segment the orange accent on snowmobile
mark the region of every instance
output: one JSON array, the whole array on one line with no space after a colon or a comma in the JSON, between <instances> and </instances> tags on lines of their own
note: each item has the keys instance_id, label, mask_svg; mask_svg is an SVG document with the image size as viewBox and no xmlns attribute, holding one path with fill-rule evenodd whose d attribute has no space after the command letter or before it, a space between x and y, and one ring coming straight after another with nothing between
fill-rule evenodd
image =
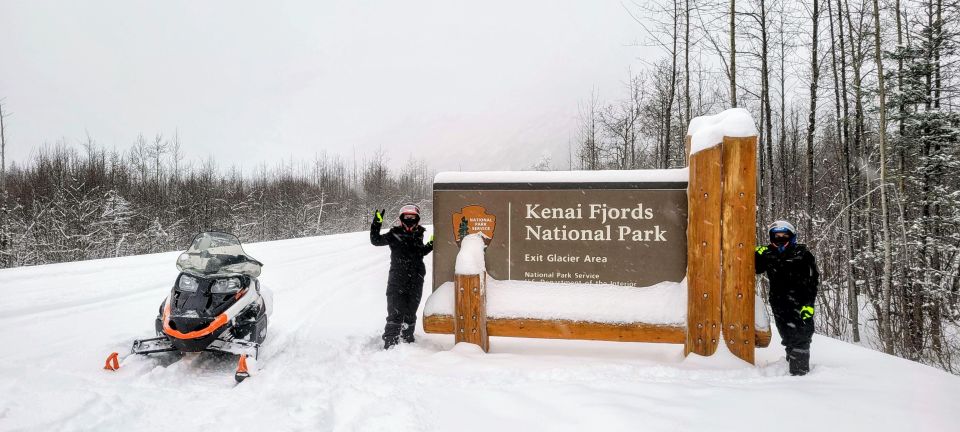
<instances>
[{"instance_id":1,"label":"orange accent on snowmobile","mask_svg":"<svg viewBox=\"0 0 960 432\"><path fill-rule=\"evenodd\" d=\"M108 370L115 371L119 369L118 353L113 351L108 357L105 364L104 369Z\"/></svg>"},{"instance_id":2,"label":"orange accent on snowmobile","mask_svg":"<svg viewBox=\"0 0 960 432\"><path fill-rule=\"evenodd\" d=\"M235 295L235 299L238 300L246 293L247 289L245 287L244 289L240 291Z\"/></svg>"},{"instance_id":3,"label":"orange accent on snowmobile","mask_svg":"<svg viewBox=\"0 0 960 432\"><path fill-rule=\"evenodd\" d=\"M170 306L168 302L164 308L163 325L163 331L168 335L180 339L196 339L206 336L220 328L228 322L228 318L226 314L221 314L209 325L203 329L192 331L187 333L183 333L173 329L169 325Z\"/></svg>"}]
</instances>

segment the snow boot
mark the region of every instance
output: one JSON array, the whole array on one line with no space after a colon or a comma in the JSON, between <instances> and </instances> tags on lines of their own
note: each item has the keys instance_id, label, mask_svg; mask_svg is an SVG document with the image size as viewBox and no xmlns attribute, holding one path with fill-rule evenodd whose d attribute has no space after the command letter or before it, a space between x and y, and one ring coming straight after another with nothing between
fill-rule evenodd
<instances>
[{"instance_id":1,"label":"snow boot","mask_svg":"<svg viewBox=\"0 0 960 432\"><path fill-rule=\"evenodd\" d=\"M414 332L415 328L415 324L403 323L401 326L401 337L404 343L414 343L415 341Z\"/></svg>"},{"instance_id":2,"label":"snow boot","mask_svg":"<svg viewBox=\"0 0 960 432\"><path fill-rule=\"evenodd\" d=\"M805 374L801 369L799 360L795 359L788 359L789 367L789 372L791 376L801 376Z\"/></svg>"},{"instance_id":3,"label":"snow boot","mask_svg":"<svg viewBox=\"0 0 960 432\"><path fill-rule=\"evenodd\" d=\"M388 350L399 344L399 339L398 337L395 337L391 338L384 338L384 345L383 349Z\"/></svg>"},{"instance_id":4,"label":"snow boot","mask_svg":"<svg viewBox=\"0 0 960 432\"><path fill-rule=\"evenodd\" d=\"M804 376L810 371L809 362L809 349L793 349L788 353L787 358L789 365L789 371L791 376Z\"/></svg>"},{"instance_id":5,"label":"snow boot","mask_svg":"<svg viewBox=\"0 0 960 432\"><path fill-rule=\"evenodd\" d=\"M384 349L386 350L391 348L399 343L400 337L401 323L387 322L385 326L384 331L382 338L384 342Z\"/></svg>"}]
</instances>

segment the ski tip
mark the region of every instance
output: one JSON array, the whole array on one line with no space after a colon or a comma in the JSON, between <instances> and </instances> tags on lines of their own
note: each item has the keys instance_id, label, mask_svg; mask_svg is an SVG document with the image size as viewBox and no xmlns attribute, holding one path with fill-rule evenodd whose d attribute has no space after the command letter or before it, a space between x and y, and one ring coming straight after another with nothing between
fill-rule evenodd
<instances>
[{"instance_id":1,"label":"ski tip","mask_svg":"<svg viewBox=\"0 0 960 432\"><path fill-rule=\"evenodd\" d=\"M118 353L113 351L106 360L105 364L104 369L107 370L115 371L119 369L120 365L119 366Z\"/></svg>"},{"instance_id":2,"label":"ski tip","mask_svg":"<svg viewBox=\"0 0 960 432\"><path fill-rule=\"evenodd\" d=\"M235 379L238 384L242 382L247 378L250 376L248 372L242 372L238 371L235 375Z\"/></svg>"}]
</instances>

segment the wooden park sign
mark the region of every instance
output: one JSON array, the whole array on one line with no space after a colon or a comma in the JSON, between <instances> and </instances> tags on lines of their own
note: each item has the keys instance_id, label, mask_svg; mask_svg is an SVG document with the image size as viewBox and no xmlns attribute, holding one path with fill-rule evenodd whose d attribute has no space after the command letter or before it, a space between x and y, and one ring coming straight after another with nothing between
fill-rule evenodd
<instances>
[{"instance_id":1,"label":"wooden park sign","mask_svg":"<svg viewBox=\"0 0 960 432\"><path fill-rule=\"evenodd\" d=\"M435 242L434 265L434 289L453 278L453 270L460 239L465 235L480 232L487 240L487 272L496 279L574 283L600 283L643 287L663 281L679 282L685 277L686 261L687 177L685 169L621 172L581 173L578 182L559 181L561 173L514 173L490 176L497 182L468 182L471 174L453 173L439 175L434 185Z\"/></svg>"},{"instance_id":2,"label":"wooden park sign","mask_svg":"<svg viewBox=\"0 0 960 432\"><path fill-rule=\"evenodd\" d=\"M722 337L731 353L753 363L755 346L766 346L770 339L769 327L756 329L754 260L756 191L756 132L738 137L718 135L729 112L700 121L706 133L694 137L688 169L666 170L566 172L440 173L434 182L435 243L433 273L433 290L448 282L454 283L454 308L442 314L424 312L423 326L428 333L456 333L456 340L475 343L488 350L488 336L499 336L677 343L685 344L685 353L714 354ZM641 290L658 283L687 281L686 323L601 322L587 318L487 317L487 275L499 281L531 281L563 283L616 285ZM468 235L480 233L486 244L485 273L455 276L454 269L461 241Z\"/></svg>"}]
</instances>

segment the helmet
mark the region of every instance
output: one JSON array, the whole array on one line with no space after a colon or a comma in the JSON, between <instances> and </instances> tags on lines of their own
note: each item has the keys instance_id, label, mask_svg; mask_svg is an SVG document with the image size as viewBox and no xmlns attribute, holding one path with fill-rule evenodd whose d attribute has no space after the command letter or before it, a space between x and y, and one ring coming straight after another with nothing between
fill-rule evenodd
<instances>
[{"instance_id":1,"label":"helmet","mask_svg":"<svg viewBox=\"0 0 960 432\"><path fill-rule=\"evenodd\" d=\"M402 226L409 231L418 225L420 218L420 208L412 203L401 207L399 214L399 218Z\"/></svg>"},{"instance_id":2,"label":"helmet","mask_svg":"<svg viewBox=\"0 0 960 432\"><path fill-rule=\"evenodd\" d=\"M789 244L796 244L796 231L793 225L786 221L779 220L774 222L769 226L768 231L771 243L776 245L782 249L787 245L785 244L778 246L776 241L777 234L787 233Z\"/></svg>"}]
</instances>

